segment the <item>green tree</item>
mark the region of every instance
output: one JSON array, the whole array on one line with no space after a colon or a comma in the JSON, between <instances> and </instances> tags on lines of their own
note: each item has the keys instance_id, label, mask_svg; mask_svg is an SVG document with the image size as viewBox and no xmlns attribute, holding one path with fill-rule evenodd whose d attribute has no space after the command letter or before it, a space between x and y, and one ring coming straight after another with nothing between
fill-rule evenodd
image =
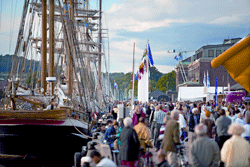
<instances>
[{"instance_id":1,"label":"green tree","mask_svg":"<svg viewBox=\"0 0 250 167\"><path fill-rule=\"evenodd\" d=\"M173 71L169 73L168 73L160 78L156 84L156 88L164 92L166 92L168 90L175 91L176 89L176 73L177 72Z\"/></svg>"}]
</instances>

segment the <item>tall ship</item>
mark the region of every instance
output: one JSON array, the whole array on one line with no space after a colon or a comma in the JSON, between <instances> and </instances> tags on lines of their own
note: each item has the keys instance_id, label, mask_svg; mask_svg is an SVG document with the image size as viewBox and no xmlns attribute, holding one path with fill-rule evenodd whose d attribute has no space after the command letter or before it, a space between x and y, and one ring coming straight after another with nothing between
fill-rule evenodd
<instances>
[{"instance_id":1,"label":"tall ship","mask_svg":"<svg viewBox=\"0 0 250 167\"><path fill-rule=\"evenodd\" d=\"M108 79L108 73L102 72L105 67L106 61L102 39L102 0L97 0L93 1L87 0L24 0L23 10L20 23L19 31L10 74L6 91L5 107L0 110L0 164L3 166L74 166L74 152L81 152L82 146L85 146L92 138L90 133L91 125L91 112L104 112L108 103L111 99L110 86ZM96 9L92 7L96 5Z\"/></svg>"}]
</instances>

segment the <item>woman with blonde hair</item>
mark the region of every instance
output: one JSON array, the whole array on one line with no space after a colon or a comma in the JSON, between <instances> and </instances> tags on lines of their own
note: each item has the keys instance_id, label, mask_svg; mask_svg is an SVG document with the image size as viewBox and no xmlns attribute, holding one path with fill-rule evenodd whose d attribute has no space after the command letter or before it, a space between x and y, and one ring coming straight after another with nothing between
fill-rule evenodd
<instances>
[{"instance_id":1,"label":"woman with blonde hair","mask_svg":"<svg viewBox=\"0 0 250 167\"><path fill-rule=\"evenodd\" d=\"M224 162L226 167L249 167L250 165L250 146L249 144L241 135L245 130L243 126L241 124L237 123L232 123L234 124L231 124L228 130L228 134L230 134L233 136L225 142L222 148L221 153L221 161Z\"/></svg>"}]
</instances>

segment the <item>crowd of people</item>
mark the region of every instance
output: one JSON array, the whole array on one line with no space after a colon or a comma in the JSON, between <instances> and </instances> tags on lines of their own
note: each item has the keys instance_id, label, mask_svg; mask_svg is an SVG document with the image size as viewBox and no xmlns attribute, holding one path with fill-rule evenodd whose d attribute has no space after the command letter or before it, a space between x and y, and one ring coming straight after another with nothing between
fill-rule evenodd
<instances>
[{"instance_id":1,"label":"crowd of people","mask_svg":"<svg viewBox=\"0 0 250 167\"><path fill-rule=\"evenodd\" d=\"M109 115L116 119L113 121L108 121L106 130L103 129L103 139L104 143L108 144L112 150L116 149L119 150L119 164L124 166L133 167L137 166L140 147L146 152L146 146L154 147L157 152L158 164L155 165L161 167L172 166L174 167L179 166L178 161L177 146L188 140L191 144L190 149L187 153L189 156L189 165L197 167L219 166L234 167L245 167L250 166L250 116L249 103L239 104L221 103L216 106L213 102L209 102L205 103L201 102L189 102L163 103L153 102L155 103L144 104L140 103L135 105L134 109L131 111L130 116L123 119L118 119L117 114L117 104L111 109Z\"/></svg>"}]
</instances>

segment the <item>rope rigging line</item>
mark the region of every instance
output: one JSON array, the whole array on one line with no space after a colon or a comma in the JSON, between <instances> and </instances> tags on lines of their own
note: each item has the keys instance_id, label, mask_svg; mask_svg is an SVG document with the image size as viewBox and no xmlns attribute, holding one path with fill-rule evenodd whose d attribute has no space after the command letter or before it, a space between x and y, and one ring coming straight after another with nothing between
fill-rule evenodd
<instances>
[{"instance_id":1,"label":"rope rigging line","mask_svg":"<svg viewBox=\"0 0 250 167\"><path fill-rule=\"evenodd\" d=\"M75 49L73 45L73 47L69 47L71 46L70 43L69 35L73 35L72 34L68 34L67 29L68 28L71 28L68 22L67 21L67 25L65 24L64 19L62 16L63 16L63 12L61 8L60 9L61 17L63 29L64 31L63 35L64 35L66 41L66 45L70 55L70 59L72 59L72 63L74 70L73 70L75 74L77 80L78 88L80 88L79 80L77 76L75 63L74 60L73 53L76 53L76 50L73 49ZM85 92L83 91L82 93L81 89L78 90L80 90L79 92L80 96L80 100L83 106L84 106L84 103L82 97L84 98L85 102L86 105L86 100ZM60 0L58 0L59 6L61 6ZM84 90L84 86L82 81L81 84L82 82L82 86L83 90ZM86 106L85 104L86 109L88 109L88 108L87 104ZM66 26L67 26L69 27L66 28ZM71 32L73 32L72 30ZM82 94L83 92L83 96ZM72 24L71 25L72 27Z\"/></svg>"},{"instance_id":2,"label":"rope rigging line","mask_svg":"<svg viewBox=\"0 0 250 167\"><path fill-rule=\"evenodd\" d=\"M0 32L1 30L1 26L2 14L2 0L0 0Z\"/></svg>"},{"instance_id":3,"label":"rope rigging line","mask_svg":"<svg viewBox=\"0 0 250 167\"><path fill-rule=\"evenodd\" d=\"M10 29L9 36L10 34L9 39L9 55L10 53L11 42L12 36L11 38L12 30L12 20L13 14L12 16L13 10L13 0L11 0L11 12L10 25Z\"/></svg>"}]
</instances>

